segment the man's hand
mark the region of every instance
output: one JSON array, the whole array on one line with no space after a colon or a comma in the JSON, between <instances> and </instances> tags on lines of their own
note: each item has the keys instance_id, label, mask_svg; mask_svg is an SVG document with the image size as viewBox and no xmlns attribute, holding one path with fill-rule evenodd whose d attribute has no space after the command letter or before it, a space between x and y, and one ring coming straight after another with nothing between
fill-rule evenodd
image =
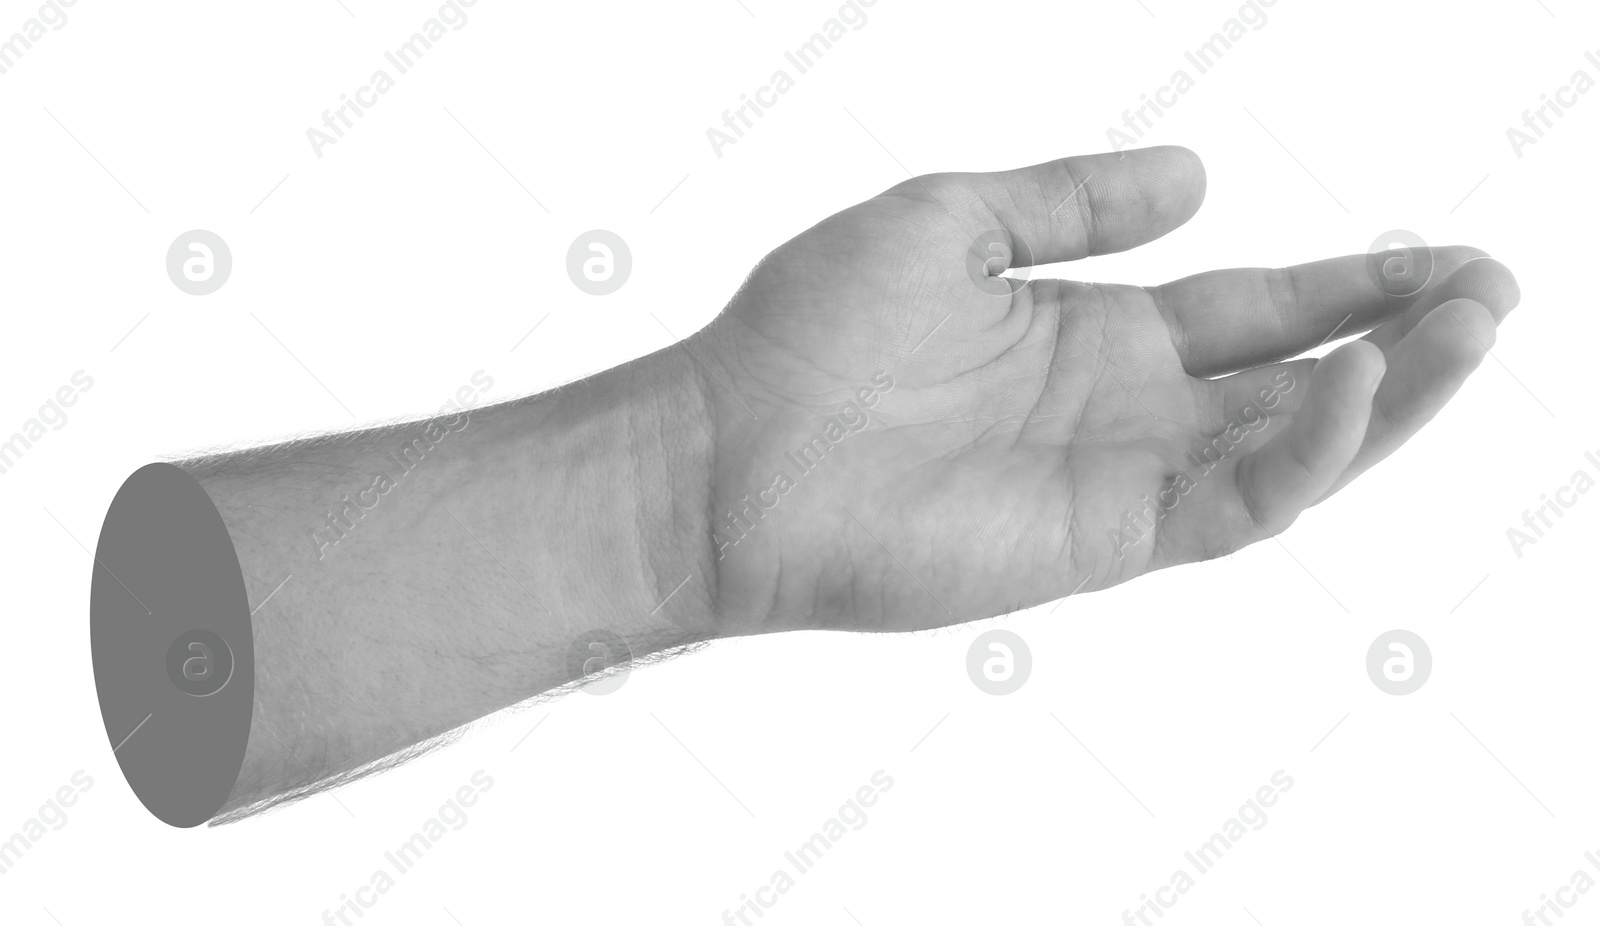
<instances>
[{"instance_id":1,"label":"man's hand","mask_svg":"<svg viewBox=\"0 0 1600 926\"><path fill-rule=\"evenodd\" d=\"M1472 248L1386 257L1429 269L1426 288L1398 297L1368 270L1388 265L1363 253L1290 268L1220 270L1153 287L995 278L1000 271L1126 250L1165 235L1193 216L1205 195L1204 168L1186 149L1169 147L1067 159L997 174L942 174L916 178L826 220L779 248L758 266L721 317L686 345L704 365L712 423L710 543L719 625L730 634L815 627L863 630L911 630L973 620L1120 583L1150 570L1220 556L1283 531L1301 513L1392 452L1438 412L1480 362L1519 295L1509 270ZM1371 333L1319 359L1280 361L1363 330Z\"/></svg>"},{"instance_id":2,"label":"man's hand","mask_svg":"<svg viewBox=\"0 0 1600 926\"><path fill-rule=\"evenodd\" d=\"M1123 250L1160 237L1194 215L1205 184L1197 158L1180 148L1064 160L1006 173L918 177L826 220L770 254L713 324L682 344L544 395L418 422L185 461L220 512L244 574L254 636L254 713L243 766L222 809L235 817L384 766L384 758L611 664L721 636L813 627L903 631L977 619L1122 582L1148 570L1224 554L1285 529L1298 514L1391 452L1437 412L1482 358L1518 293L1508 270L1478 252L1459 247L1410 256L1431 284L1404 299L1385 293L1363 254L1282 270L1219 270L1153 288L995 277L999 271ZM1371 333L1319 360L1281 360L1359 330Z\"/></svg>"}]
</instances>

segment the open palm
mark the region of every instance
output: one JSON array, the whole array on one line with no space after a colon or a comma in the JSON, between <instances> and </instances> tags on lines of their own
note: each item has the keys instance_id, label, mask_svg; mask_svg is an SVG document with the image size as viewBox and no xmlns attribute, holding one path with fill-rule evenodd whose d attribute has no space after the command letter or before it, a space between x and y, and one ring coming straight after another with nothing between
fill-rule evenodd
<instances>
[{"instance_id":1,"label":"open palm","mask_svg":"<svg viewBox=\"0 0 1600 926\"><path fill-rule=\"evenodd\" d=\"M711 489L718 606L731 627L906 630L972 620L1115 584L1154 569L1223 555L1286 529L1296 516L1393 451L1436 413L1480 362L1519 295L1507 268L1469 247L1351 256L1280 270L1219 270L1153 288L999 277L997 273L1133 248L1179 227L1198 210L1206 187L1199 159L1181 147L1064 159L1005 173L920 176L828 219L777 249L756 268L723 315L689 343L710 374L716 441ZM1284 360L1363 330L1368 334L1319 359Z\"/></svg>"}]
</instances>

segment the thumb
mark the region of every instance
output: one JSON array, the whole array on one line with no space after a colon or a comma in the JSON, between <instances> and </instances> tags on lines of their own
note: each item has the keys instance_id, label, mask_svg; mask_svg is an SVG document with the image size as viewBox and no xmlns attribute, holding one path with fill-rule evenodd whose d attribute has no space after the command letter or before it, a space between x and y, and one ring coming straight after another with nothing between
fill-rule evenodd
<instances>
[{"instance_id":1,"label":"thumb","mask_svg":"<svg viewBox=\"0 0 1600 926\"><path fill-rule=\"evenodd\" d=\"M1206 183L1205 171L1199 157L1185 147L1167 146L1065 158L1004 172L936 175L929 182L960 185L969 198L975 195L986 215L974 218L980 231L997 226L1012 237L1010 266L1033 266L1128 250L1158 238L1179 227L1195 214L1204 198Z\"/></svg>"}]
</instances>

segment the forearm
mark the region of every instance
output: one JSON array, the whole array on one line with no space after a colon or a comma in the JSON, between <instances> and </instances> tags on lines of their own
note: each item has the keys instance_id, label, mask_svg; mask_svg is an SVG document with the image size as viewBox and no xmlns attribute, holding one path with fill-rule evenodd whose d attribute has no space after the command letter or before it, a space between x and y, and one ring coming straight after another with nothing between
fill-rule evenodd
<instances>
[{"instance_id":1,"label":"forearm","mask_svg":"<svg viewBox=\"0 0 1600 926\"><path fill-rule=\"evenodd\" d=\"M694 360L671 349L544 395L406 425L196 461L188 466L216 505L236 548L254 614L255 710L244 765L224 811L276 796L360 767L580 676L568 655L602 632L616 635L636 657L716 635L706 523L708 430L704 392Z\"/></svg>"}]
</instances>

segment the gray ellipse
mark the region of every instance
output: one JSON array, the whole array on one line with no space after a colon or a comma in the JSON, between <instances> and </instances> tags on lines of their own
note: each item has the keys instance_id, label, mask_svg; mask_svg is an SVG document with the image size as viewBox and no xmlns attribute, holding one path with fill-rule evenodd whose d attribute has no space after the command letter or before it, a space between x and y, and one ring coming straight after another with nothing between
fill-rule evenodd
<instances>
[{"instance_id":1,"label":"gray ellipse","mask_svg":"<svg viewBox=\"0 0 1600 926\"><path fill-rule=\"evenodd\" d=\"M166 268L170 279L180 290L193 295L207 295L221 288L231 274L231 250L223 239L215 233L204 229L193 229L178 236L172 243L166 256Z\"/></svg>"},{"instance_id":2,"label":"gray ellipse","mask_svg":"<svg viewBox=\"0 0 1600 926\"><path fill-rule=\"evenodd\" d=\"M1420 689L1430 677L1433 662L1430 648L1420 636L1410 630L1396 629L1380 635L1371 645L1366 656L1366 666L1370 678L1379 689L1391 695L1408 695Z\"/></svg>"},{"instance_id":3,"label":"gray ellipse","mask_svg":"<svg viewBox=\"0 0 1600 926\"><path fill-rule=\"evenodd\" d=\"M974 285L987 294L1010 298L1015 291L1008 279L999 274L1009 270L1014 272L1010 278L1020 283L1027 280L1031 274L1034 261L1029 245L1017 235L1004 229L992 229L981 234L969 245L965 257L967 274Z\"/></svg>"},{"instance_id":4,"label":"gray ellipse","mask_svg":"<svg viewBox=\"0 0 1600 926\"><path fill-rule=\"evenodd\" d=\"M1004 695L1013 693L1021 688L1031 674L1032 663L1031 651L1021 636L1009 630L993 629L980 634L970 645L966 661L967 671L974 685L987 694Z\"/></svg>"},{"instance_id":5,"label":"gray ellipse","mask_svg":"<svg viewBox=\"0 0 1600 926\"><path fill-rule=\"evenodd\" d=\"M605 295L615 292L626 282L631 273L631 251L625 241L616 233L603 229L593 229L577 237L570 246L565 261L570 280L583 292L593 295Z\"/></svg>"},{"instance_id":6,"label":"gray ellipse","mask_svg":"<svg viewBox=\"0 0 1600 926\"><path fill-rule=\"evenodd\" d=\"M1366 266L1369 277L1376 287L1388 296L1409 297L1423 290L1432 279L1435 267L1432 251L1424 240L1414 232L1403 229L1391 229L1374 240L1368 251Z\"/></svg>"},{"instance_id":7,"label":"gray ellipse","mask_svg":"<svg viewBox=\"0 0 1600 926\"><path fill-rule=\"evenodd\" d=\"M122 485L108 510L98 541L91 585L91 645L97 693L110 745L129 785L150 812L173 827L192 827L208 821L221 808L239 776L250 731L254 690L252 629L245 586L232 540L210 497L191 476L171 464L155 463L138 469ZM215 691L183 690L169 672L169 653L195 639L212 641L207 653L221 658L212 636L223 641L230 671ZM198 665L188 673L191 679L208 677Z\"/></svg>"},{"instance_id":8,"label":"gray ellipse","mask_svg":"<svg viewBox=\"0 0 1600 926\"><path fill-rule=\"evenodd\" d=\"M567 661L569 675L575 679L599 675L614 667L619 668L616 672L590 681L581 690L593 695L602 695L615 692L626 682L633 656L630 648L619 636L609 630L598 629L581 634L569 647Z\"/></svg>"}]
</instances>

